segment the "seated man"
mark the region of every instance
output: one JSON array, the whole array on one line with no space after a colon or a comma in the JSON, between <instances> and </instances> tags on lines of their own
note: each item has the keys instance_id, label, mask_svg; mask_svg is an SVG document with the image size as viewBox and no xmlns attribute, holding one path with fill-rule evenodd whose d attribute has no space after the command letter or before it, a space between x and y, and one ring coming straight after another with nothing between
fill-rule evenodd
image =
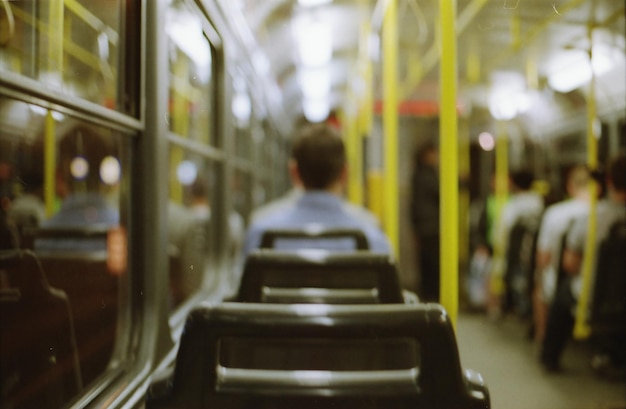
<instances>
[{"instance_id":1,"label":"seated man","mask_svg":"<svg viewBox=\"0 0 626 409\"><path fill-rule=\"evenodd\" d=\"M293 170L296 179L302 182L304 193L294 204L277 213L273 213L261 220L253 221L246 235L242 255L242 262L252 250L259 247L263 233L268 229L285 228L300 228L310 224L343 228L356 228L363 231L368 240L371 251L375 252L390 253L390 245L388 239L378 227L356 216L346 208L342 193L346 179L346 156L343 142L333 129L325 125L314 125L304 129L300 136L294 141L292 156L295 163Z\"/></svg>"},{"instance_id":2,"label":"seated man","mask_svg":"<svg viewBox=\"0 0 626 409\"><path fill-rule=\"evenodd\" d=\"M250 217L251 223L268 218L273 214L281 213L290 208L303 196L305 190L299 176L295 159L291 157L288 162L288 170L290 178L292 184L292 188L282 196L253 210ZM364 207L355 204L348 201L343 201L343 205L347 212L359 219L376 226L381 226L377 216Z\"/></svg>"}]
</instances>

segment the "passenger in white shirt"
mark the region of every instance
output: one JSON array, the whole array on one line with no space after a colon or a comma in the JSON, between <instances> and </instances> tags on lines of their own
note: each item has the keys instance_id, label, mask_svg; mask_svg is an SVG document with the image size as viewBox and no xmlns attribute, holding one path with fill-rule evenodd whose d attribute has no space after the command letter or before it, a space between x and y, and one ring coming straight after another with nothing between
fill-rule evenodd
<instances>
[{"instance_id":1,"label":"passenger in white shirt","mask_svg":"<svg viewBox=\"0 0 626 409\"><path fill-rule=\"evenodd\" d=\"M574 220L587 214L588 210L590 173L585 165L574 165L569 170L566 177L566 188L567 198L548 207L543 216L537 242L535 286L533 293L533 320L535 332L535 340L540 344L544 334L548 307L554 296L559 275L563 241L567 233L572 227Z\"/></svg>"}]
</instances>

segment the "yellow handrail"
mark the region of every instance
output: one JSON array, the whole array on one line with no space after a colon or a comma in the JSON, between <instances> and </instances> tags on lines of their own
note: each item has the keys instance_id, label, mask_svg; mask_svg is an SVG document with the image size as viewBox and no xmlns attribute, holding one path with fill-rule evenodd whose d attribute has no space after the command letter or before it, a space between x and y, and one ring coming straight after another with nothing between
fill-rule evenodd
<instances>
[{"instance_id":1,"label":"yellow handrail","mask_svg":"<svg viewBox=\"0 0 626 409\"><path fill-rule=\"evenodd\" d=\"M49 217L56 211L56 124L51 110L48 110L45 118L44 139L44 199L46 216Z\"/></svg>"},{"instance_id":2,"label":"yellow handrail","mask_svg":"<svg viewBox=\"0 0 626 409\"><path fill-rule=\"evenodd\" d=\"M593 268L595 264L597 215L596 216L597 193L597 187L595 183L591 183L589 188L590 190L590 203L586 241L585 242L583 262L581 274L582 276L582 287L575 313L575 324L573 334L576 339L585 339L591 334L591 330L587 321L587 315L591 298L591 290L593 278ZM587 98L587 162L589 169L593 170L597 169L598 161L598 146L595 123L597 119L596 114L595 87L595 75L593 75L589 84ZM592 39L592 32L593 28L589 26L589 32L590 44L593 44ZM590 48L589 55L589 64L592 65L592 52Z\"/></svg>"},{"instance_id":3,"label":"yellow handrail","mask_svg":"<svg viewBox=\"0 0 626 409\"><path fill-rule=\"evenodd\" d=\"M389 0L383 22L383 63L384 105L383 109L384 149L384 226L391 243L393 255L398 255L399 229L398 188L398 121L398 75L397 71L398 49L397 16L397 0Z\"/></svg>"},{"instance_id":4,"label":"yellow handrail","mask_svg":"<svg viewBox=\"0 0 626 409\"><path fill-rule=\"evenodd\" d=\"M441 193L440 202L441 209L440 218L440 281L440 302L449 314L452 323L455 327L458 310L458 279L459 229L458 148L457 109L456 110L457 88L456 14L456 0L440 0L439 20L440 32L440 77L441 81L440 102L440 155L447 160L440 162L440 189Z\"/></svg>"},{"instance_id":5,"label":"yellow handrail","mask_svg":"<svg viewBox=\"0 0 626 409\"><path fill-rule=\"evenodd\" d=\"M490 289L493 296L499 297L504 292L504 281L503 277L504 273L505 244L506 237L500 237L498 233L501 229L498 228L501 222L501 213L507 199L508 193L508 152L507 123L501 120L497 120L498 132L496 139L495 156L495 197L496 201L495 218L495 228L493 239L493 263L490 281Z\"/></svg>"}]
</instances>

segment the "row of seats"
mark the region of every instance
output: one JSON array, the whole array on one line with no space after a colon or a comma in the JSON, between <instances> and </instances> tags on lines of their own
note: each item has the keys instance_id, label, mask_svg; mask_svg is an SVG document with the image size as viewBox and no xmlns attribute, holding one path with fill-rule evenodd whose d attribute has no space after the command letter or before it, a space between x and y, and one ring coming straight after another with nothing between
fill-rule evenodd
<instances>
[{"instance_id":1,"label":"row of seats","mask_svg":"<svg viewBox=\"0 0 626 409\"><path fill-rule=\"evenodd\" d=\"M361 232L318 229L269 232L263 239L263 248L251 254L246 262L238 294L231 300L218 304L202 304L192 311L187 318L175 365L153 381L146 399L147 408L451 408L490 408L489 391L478 373L461 368L454 330L445 311L441 305L422 303L401 288L395 263L386 255L369 253L360 240ZM310 249L295 251L276 250L268 247L286 237L305 240L351 239L356 243L354 252L340 253Z\"/></svg>"},{"instance_id":2,"label":"row of seats","mask_svg":"<svg viewBox=\"0 0 626 409\"><path fill-rule=\"evenodd\" d=\"M0 251L0 320L2 327L0 338L0 376L2 380L2 393L0 397L0 407L19 407L57 408L64 406L105 371L111 361L118 333L119 297L124 278L109 269L105 251L69 251L69 244L65 250L39 251L16 249ZM48 228L30 232L30 242L45 240L53 244L61 242L96 243L104 249L109 233L107 229L95 228L91 229L79 228L52 229Z\"/></svg>"}]
</instances>

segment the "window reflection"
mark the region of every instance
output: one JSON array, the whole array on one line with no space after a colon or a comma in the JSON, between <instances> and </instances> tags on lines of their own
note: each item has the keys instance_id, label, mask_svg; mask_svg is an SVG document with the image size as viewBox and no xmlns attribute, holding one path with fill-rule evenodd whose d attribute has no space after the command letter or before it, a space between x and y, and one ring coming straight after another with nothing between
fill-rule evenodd
<instances>
[{"instance_id":1,"label":"window reflection","mask_svg":"<svg viewBox=\"0 0 626 409\"><path fill-rule=\"evenodd\" d=\"M214 235L215 228L211 218L211 211L216 189L214 178L215 170L215 163L200 155L175 144L170 143L170 198L168 206L168 241L170 289L170 303L172 308L176 307L192 296L210 281L208 268L213 259L215 242Z\"/></svg>"},{"instance_id":2,"label":"window reflection","mask_svg":"<svg viewBox=\"0 0 626 409\"><path fill-rule=\"evenodd\" d=\"M65 94L82 98L109 108L136 115L131 89L137 88L127 77L120 64L125 59L135 59L135 64L128 64L138 66L138 53L121 55L132 48L121 36L125 9L121 0L60 1L48 1L22 0L3 2L2 25L6 27L1 38L0 57L0 71L10 71L39 81L47 87L61 91ZM139 41L139 36L129 35L128 40Z\"/></svg>"},{"instance_id":3,"label":"window reflection","mask_svg":"<svg viewBox=\"0 0 626 409\"><path fill-rule=\"evenodd\" d=\"M20 406L15 399L23 392L21 387L31 388L31 396L38 396L37 379L56 369L25 365L11 366L9 356L17 356L21 348L30 354L36 354L33 345L48 336L42 331L55 327L56 333L69 337L76 346L79 387L70 394L64 394L50 405L60 407L89 387L93 381L125 358L126 347L120 344L119 331L127 331L129 322L123 321L122 311L129 307L128 291L129 277L127 258L128 247L127 226L129 203L125 193L129 184L130 138L116 131L0 95L0 170L0 193L8 221L17 233L16 246L34 251L43 269L43 273L54 293L67 300L74 331L66 330L67 320L52 320L46 313L21 318L36 330L28 333L3 333L1 354L3 380L10 376L21 380L14 385L4 384L0 407ZM16 281L11 279L11 271L6 271L5 285L17 287L23 292L37 280ZM23 309L14 314L28 314Z\"/></svg>"},{"instance_id":4,"label":"window reflection","mask_svg":"<svg viewBox=\"0 0 626 409\"><path fill-rule=\"evenodd\" d=\"M180 136L206 144L211 144L215 140L214 123L214 115L215 103L214 99L213 56L213 50L203 31L202 21L184 1L174 1L167 12L166 30L169 40L170 99L169 114L169 120L170 130Z\"/></svg>"}]
</instances>

